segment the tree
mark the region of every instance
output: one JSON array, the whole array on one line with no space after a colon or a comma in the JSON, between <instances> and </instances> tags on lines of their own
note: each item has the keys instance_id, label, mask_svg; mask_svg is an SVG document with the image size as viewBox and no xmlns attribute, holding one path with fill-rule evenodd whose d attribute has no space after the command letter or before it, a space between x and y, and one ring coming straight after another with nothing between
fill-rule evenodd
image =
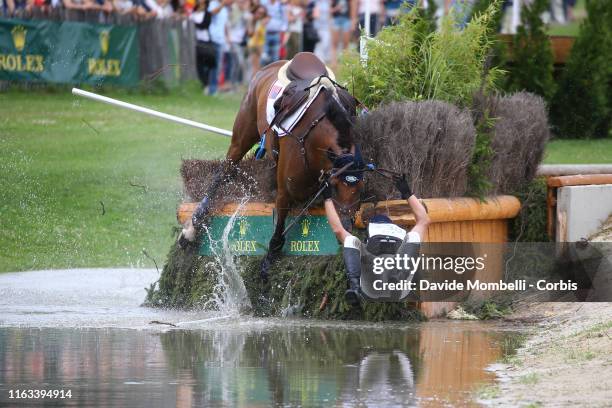
<instances>
[{"instance_id":1,"label":"tree","mask_svg":"<svg viewBox=\"0 0 612 408\"><path fill-rule=\"evenodd\" d=\"M541 18L542 14L549 9L549 0L534 0L530 6L523 7L521 15L521 24L517 29L517 33L513 40L512 50L513 54L513 65L509 71L507 90L511 92L525 90L542 96L546 101L550 101L555 92L556 84L553 77L554 60L546 27Z\"/></svg>"},{"instance_id":2,"label":"tree","mask_svg":"<svg viewBox=\"0 0 612 408\"><path fill-rule=\"evenodd\" d=\"M554 132L557 137L568 138L601 138L609 136L612 123L612 0L587 0L586 6L588 15L581 25L579 35L575 42L560 81L560 85L553 99L551 106L551 116Z\"/></svg>"}]
</instances>

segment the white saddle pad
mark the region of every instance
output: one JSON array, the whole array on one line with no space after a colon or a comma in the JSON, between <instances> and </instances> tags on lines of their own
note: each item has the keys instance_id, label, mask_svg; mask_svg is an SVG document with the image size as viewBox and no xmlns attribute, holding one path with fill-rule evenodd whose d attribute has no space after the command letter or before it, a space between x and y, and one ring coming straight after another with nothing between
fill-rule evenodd
<instances>
[{"instance_id":1,"label":"white saddle pad","mask_svg":"<svg viewBox=\"0 0 612 408\"><path fill-rule=\"evenodd\" d=\"M302 118L307 110L314 101L321 91L325 88L329 89L336 93L334 84L326 78L322 78L320 82L316 77L311 84L318 82L317 86L312 87L308 98L298 109L281 123L271 127L279 137L283 137L293 130ZM276 113L274 108L274 104L278 98L282 95L286 87L290 82L286 75L286 70L289 64L289 61L279 70L278 79L274 82L270 88L267 99L266 114L268 124L270 124L274 118ZM334 74L328 67L328 76L334 80Z\"/></svg>"}]
</instances>

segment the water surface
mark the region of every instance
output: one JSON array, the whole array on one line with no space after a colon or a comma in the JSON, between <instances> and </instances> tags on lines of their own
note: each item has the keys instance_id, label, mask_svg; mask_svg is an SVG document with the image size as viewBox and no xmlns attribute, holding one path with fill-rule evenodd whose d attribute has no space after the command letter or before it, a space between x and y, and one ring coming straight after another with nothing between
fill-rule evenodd
<instances>
[{"instance_id":1,"label":"water surface","mask_svg":"<svg viewBox=\"0 0 612 408\"><path fill-rule=\"evenodd\" d=\"M126 406L152 407L230 406L471 406L474 389L494 378L485 368L510 349L514 334L498 326L476 322L430 322L423 324L376 324L275 318L261 319L224 313L167 311L140 307L147 286L158 277L155 271L131 270L76 270L30 272L0 275L0 406L34 406L38 401L9 400L8 389L71 389L72 399L59 401L60 405L105 407ZM154 324L150 321L168 322L178 326Z\"/></svg>"}]
</instances>

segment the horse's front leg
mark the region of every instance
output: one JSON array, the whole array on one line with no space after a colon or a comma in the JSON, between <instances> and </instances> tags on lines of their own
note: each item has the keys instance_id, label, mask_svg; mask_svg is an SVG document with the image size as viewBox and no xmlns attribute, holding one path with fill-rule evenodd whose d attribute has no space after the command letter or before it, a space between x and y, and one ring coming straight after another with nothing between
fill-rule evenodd
<instances>
[{"instance_id":1,"label":"horse's front leg","mask_svg":"<svg viewBox=\"0 0 612 408\"><path fill-rule=\"evenodd\" d=\"M270 241L268 251L262 262L260 272L261 277L264 282L268 281L269 270L272 265L280 256L285 242L285 238L283 234L285 226L285 221L289 211L287 202L283 197L279 195L276 200L276 205L277 219L274 232Z\"/></svg>"},{"instance_id":2,"label":"horse's front leg","mask_svg":"<svg viewBox=\"0 0 612 408\"><path fill-rule=\"evenodd\" d=\"M207 189L203 198L198 205L192 216L185 224L179 239L179 244L183 247L189 243L195 241L199 232L202 228L204 221L210 210L212 199L215 195L223 182L225 180L232 175L232 163L226 160L222 165L220 169L215 172L211 185Z\"/></svg>"}]
</instances>

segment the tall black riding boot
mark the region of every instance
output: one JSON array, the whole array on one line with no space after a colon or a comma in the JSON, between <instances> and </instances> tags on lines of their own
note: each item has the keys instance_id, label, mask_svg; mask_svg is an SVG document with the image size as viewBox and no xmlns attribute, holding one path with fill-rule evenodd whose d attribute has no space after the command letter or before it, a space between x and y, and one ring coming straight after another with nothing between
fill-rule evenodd
<instances>
[{"instance_id":1,"label":"tall black riding boot","mask_svg":"<svg viewBox=\"0 0 612 408\"><path fill-rule=\"evenodd\" d=\"M361 265L361 257L360 250L356 248L346 247L343 248L343 256L349 285L349 289L345 293L345 300L352 305L358 305L362 297L360 285Z\"/></svg>"}]
</instances>

